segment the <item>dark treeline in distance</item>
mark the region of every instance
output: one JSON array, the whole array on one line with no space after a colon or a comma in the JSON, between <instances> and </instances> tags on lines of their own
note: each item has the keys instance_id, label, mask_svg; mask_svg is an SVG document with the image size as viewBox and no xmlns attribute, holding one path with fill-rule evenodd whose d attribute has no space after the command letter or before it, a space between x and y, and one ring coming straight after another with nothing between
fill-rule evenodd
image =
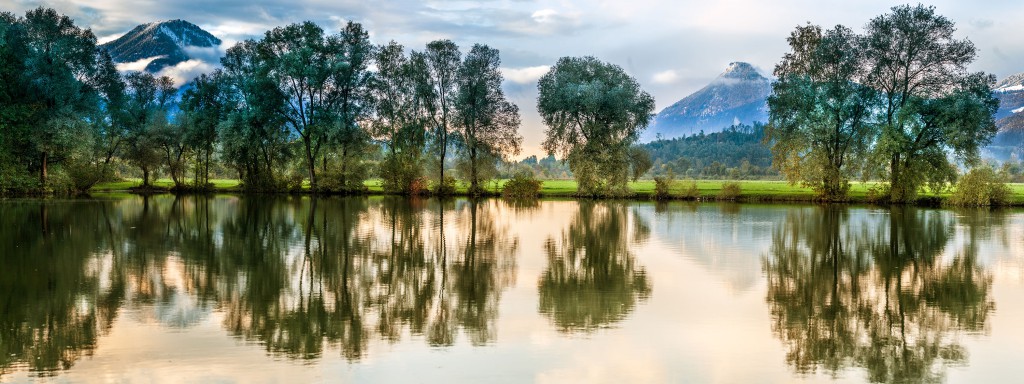
<instances>
[{"instance_id":1,"label":"dark treeline in distance","mask_svg":"<svg viewBox=\"0 0 1024 384\"><path fill-rule=\"evenodd\" d=\"M776 169L772 168L772 155L768 147L764 145L765 129L764 124L756 123L752 126L740 125L731 127L722 131L707 134L703 133L666 140L660 140L642 145L650 154L653 166L649 174L656 177L671 175L689 178L720 179L778 179L780 175Z\"/></svg>"},{"instance_id":2,"label":"dark treeline in distance","mask_svg":"<svg viewBox=\"0 0 1024 384\"><path fill-rule=\"evenodd\" d=\"M5 12L0 17L0 193L87 192L95 183L118 178L115 174L128 168L142 177L143 188L150 188L155 175L168 174L178 190L208 190L212 172L239 178L245 191L302 190L306 181L313 192L361 192L368 177L379 176L387 193L452 193L455 179L445 168L453 168L474 195L483 192L483 182L496 176L499 162L520 151L519 111L502 93L499 51L482 44L473 45L465 55L449 39L430 42L423 51L408 50L394 42L375 47L360 24L352 22L333 35L311 22L274 28L260 39L244 41L228 49L220 69L200 76L179 91L171 79L142 72L119 73L107 52L97 47L95 35L52 9L38 8L21 17Z\"/></svg>"}]
</instances>

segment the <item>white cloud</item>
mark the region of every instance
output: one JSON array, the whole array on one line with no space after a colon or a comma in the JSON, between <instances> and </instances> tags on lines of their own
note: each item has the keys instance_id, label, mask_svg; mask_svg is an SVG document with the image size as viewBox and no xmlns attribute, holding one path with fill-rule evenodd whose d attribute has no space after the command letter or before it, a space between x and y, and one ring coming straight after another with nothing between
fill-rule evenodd
<instances>
[{"instance_id":1,"label":"white cloud","mask_svg":"<svg viewBox=\"0 0 1024 384\"><path fill-rule=\"evenodd\" d=\"M151 57L145 58L132 62L120 63L115 64L117 70L122 72L131 71L141 71L145 69L151 62L157 59L165 57L166 56L155 56Z\"/></svg>"},{"instance_id":2,"label":"white cloud","mask_svg":"<svg viewBox=\"0 0 1024 384\"><path fill-rule=\"evenodd\" d=\"M653 74L653 82L660 84L670 84L674 83L679 80L679 74L674 70L668 70L660 72Z\"/></svg>"},{"instance_id":3,"label":"white cloud","mask_svg":"<svg viewBox=\"0 0 1024 384\"><path fill-rule=\"evenodd\" d=\"M543 9L534 12L530 17L536 22L542 24L550 23L555 22L559 15L558 12L552 9Z\"/></svg>"},{"instance_id":4,"label":"white cloud","mask_svg":"<svg viewBox=\"0 0 1024 384\"><path fill-rule=\"evenodd\" d=\"M163 68L155 75L160 76L168 76L173 80L176 87L180 87L201 74L212 72L217 67L210 63L200 60L193 59L182 62L176 65Z\"/></svg>"},{"instance_id":5,"label":"white cloud","mask_svg":"<svg viewBox=\"0 0 1024 384\"><path fill-rule=\"evenodd\" d=\"M502 75L506 81L521 84L527 84L535 82L546 73L550 70L550 66L544 65L540 66L537 66L521 68L501 68Z\"/></svg>"}]
</instances>

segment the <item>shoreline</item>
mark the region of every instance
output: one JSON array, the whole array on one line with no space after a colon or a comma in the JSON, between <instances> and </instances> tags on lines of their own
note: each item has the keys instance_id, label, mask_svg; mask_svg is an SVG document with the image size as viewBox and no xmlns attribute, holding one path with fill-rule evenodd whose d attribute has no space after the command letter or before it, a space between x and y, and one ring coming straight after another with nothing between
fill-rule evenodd
<instances>
[{"instance_id":1,"label":"shoreline","mask_svg":"<svg viewBox=\"0 0 1024 384\"><path fill-rule=\"evenodd\" d=\"M654 180L642 180L630 183L631 194L624 196L577 196L575 180L542 180L538 199L608 200L651 201L734 202L744 204L839 204L889 206L900 205L926 207L953 207L945 203L951 194L949 189L937 194L929 191L921 194L915 202L898 204L870 199L871 190L884 184L880 182L852 182L849 197L843 201L822 201L808 188L797 185L790 185L788 181L768 180L695 180L700 196L696 198L682 196L685 181L673 184L668 198L658 199L654 197ZM132 181L102 183L90 190L90 194L121 193L140 195L149 194L199 195L208 194L267 195L368 196L409 196L384 192L375 180L367 181L365 190L357 192L312 192L307 188L300 191L248 191L238 188L238 180L216 180L213 190L192 190L176 191L163 185L163 180L156 182L156 187L150 190L131 189ZM500 198L499 183L486 183L487 193L476 196L468 194L465 187L460 185L454 193L444 196L425 194L421 197ZM1012 193L1009 203L997 207L1024 207L1024 183L1009 183ZM741 190L739 196L733 199L718 198L718 194L723 184L728 182L740 183Z\"/></svg>"}]
</instances>

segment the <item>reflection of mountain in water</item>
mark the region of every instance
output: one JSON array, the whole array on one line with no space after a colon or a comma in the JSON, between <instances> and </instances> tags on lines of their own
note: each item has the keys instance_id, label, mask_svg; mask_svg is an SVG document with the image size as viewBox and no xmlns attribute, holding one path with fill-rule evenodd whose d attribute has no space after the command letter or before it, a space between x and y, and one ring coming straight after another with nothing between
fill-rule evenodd
<instances>
[{"instance_id":1,"label":"reflection of mountain in water","mask_svg":"<svg viewBox=\"0 0 1024 384\"><path fill-rule=\"evenodd\" d=\"M798 372L805 373L821 369L835 376L849 367L863 368L871 382L942 382L945 366L964 363L969 353L960 342L961 333L985 332L994 305L990 296L992 277L978 262L977 248L969 245L957 251L951 259L941 257L953 234L951 217L944 212L895 207L888 215L860 215L852 218L847 207L823 207L793 210L788 213L784 223L773 232L773 244L764 259L764 270L768 280L767 302L772 313L774 334L787 346L787 362Z\"/></svg>"},{"instance_id":2,"label":"reflection of mountain in water","mask_svg":"<svg viewBox=\"0 0 1024 384\"><path fill-rule=\"evenodd\" d=\"M693 260L721 279L733 290L746 291L754 287L761 278L760 263L757 256L770 246L772 225L778 222L781 214L778 207L720 204L695 204L674 202L638 210L637 215L650 224L652 238L663 243L675 253Z\"/></svg>"}]
</instances>

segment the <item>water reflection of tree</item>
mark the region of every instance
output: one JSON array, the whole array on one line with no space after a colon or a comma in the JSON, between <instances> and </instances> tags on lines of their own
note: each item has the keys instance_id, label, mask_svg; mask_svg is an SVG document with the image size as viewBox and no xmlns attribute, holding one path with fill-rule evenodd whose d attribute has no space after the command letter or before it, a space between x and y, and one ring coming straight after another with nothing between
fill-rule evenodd
<instances>
[{"instance_id":1,"label":"water reflection of tree","mask_svg":"<svg viewBox=\"0 0 1024 384\"><path fill-rule=\"evenodd\" d=\"M627 205L616 203L600 203L581 201L576 215L560 239L549 238L545 246L549 264L539 280L540 312L551 319L559 330L565 332L590 332L613 324L625 318L634 308L638 301L646 300L650 296L652 289L644 268L637 265L630 246L645 239L650 233L649 228L635 215L629 214Z\"/></svg>"},{"instance_id":2,"label":"water reflection of tree","mask_svg":"<svg viewBox=\"0 0 1024 384\"><path fill-rule=\"evenodd\" d=\"M475 345L482 345L495 340L497 331L495 324L501 292L514 283L516 266L514 255L518 247L518 239L508 237L506 228L502 228L498 218L492 212L496 207L495 201L487 201L469 200L462 211L468 210L468 221L463 213L458 234L462 237L456 245L458 258L452 263L453 287L456 305L455 318L461 328L465 330L470 342Z\"/></svg>"},{"instance_id":3,"label":"water reflection of tree","mask_svg":"<svg viewBox=\"0 0 1024 384\"><path fill-rule=\"evenodd\" d=\"M0 208L0 283L0 350L0 375L22 364L42 375L54 374L56 370L69 369L79 357L92 354L100 335L108 331L114 319L119 302L116 296L102 286L103 273L94 256L102 244L97 241L102 212L98 204L22 202L5 202Z\"/></svg>"},{"instance_id":4,"label":"water reflection of tree","mask_svg":"<svg viewBox=\"0 0 1024 384\"><path fill-rule=\"evenodd\" d=\"M475 343L484 343L494 338L493 326L497 313L497 300L514 272L515 241L506 238L476 202L464 203L461 210L448 202L429 210L423 203L388 197L371 207L366 199L316 199L299 202L287 208L291 214L274 214L256 220L239 211L238 223L264 223L260 228L225 226L223 254L217 259L232 260L238 255L265 254L258 265L247 265L234 275L245 276L237 292L219 296L228 309L227 326L232 332L247 339L261 342L271 352L299 358L319 357L326 345L336 346L347 359L360 359L373 336L397 343L405 334L425 336L431 345L451 345L459 328ZM256 249L231 250L236 238L241 244L250 244L245 238L254 236L258 239L277 239L281 246L259 241ZM272 220L294 221L295 232L285 233L266 230Z\"/></svg>"},{"instance_id":5,"label":"water reflection of tree","mask_svg":"<svg viewBox=\"0 0 1024 384\"><path fill-rule=\"evenodd\" d=\"M351 360L364 357L369 341L376 338L396 342L406 336L423 337L430 345L453 345L461 331L472 345L493 342L500 293L514 282L517 242L495 217L500 201L413 201L396 198L373 199L247 198L200 196L158 196L76 204L33 203L0 205L0 254L3 264L0 275L0 349L0 373L26 366L35 371L63 370L96 347L98 335L106 331L122 308L130 309L132 319L172 327L191 327L215 309L224 312L223 327L232 335L263 346L270 354L302 359L315 358L332 348Z\"/></svg>"},{"instance_id":6,"label":"water reflection of tree","mask_svg":"<svg viewBox=\"0 0 1024 384\"><path fill-rule=\"evenodd\" d=\"M821 368L836 376L848 367L863 367L872 382L933 382L943 380L943 365L964 363L968 354L956 339L961 332L983 331L993 306L989 294L992 279L977 262L976 253L969 247L948 262L940 257L950 239L952 228L949 218L941 212L894 207L885 221L871 222L869 216L851 224L848 209L839 207L818 208L793 210L774 234L773 244L763 264L768 281L767 299L773 318L773 332L787 345L787 362L803 374Z\"/></svg>"}]
</instances>

